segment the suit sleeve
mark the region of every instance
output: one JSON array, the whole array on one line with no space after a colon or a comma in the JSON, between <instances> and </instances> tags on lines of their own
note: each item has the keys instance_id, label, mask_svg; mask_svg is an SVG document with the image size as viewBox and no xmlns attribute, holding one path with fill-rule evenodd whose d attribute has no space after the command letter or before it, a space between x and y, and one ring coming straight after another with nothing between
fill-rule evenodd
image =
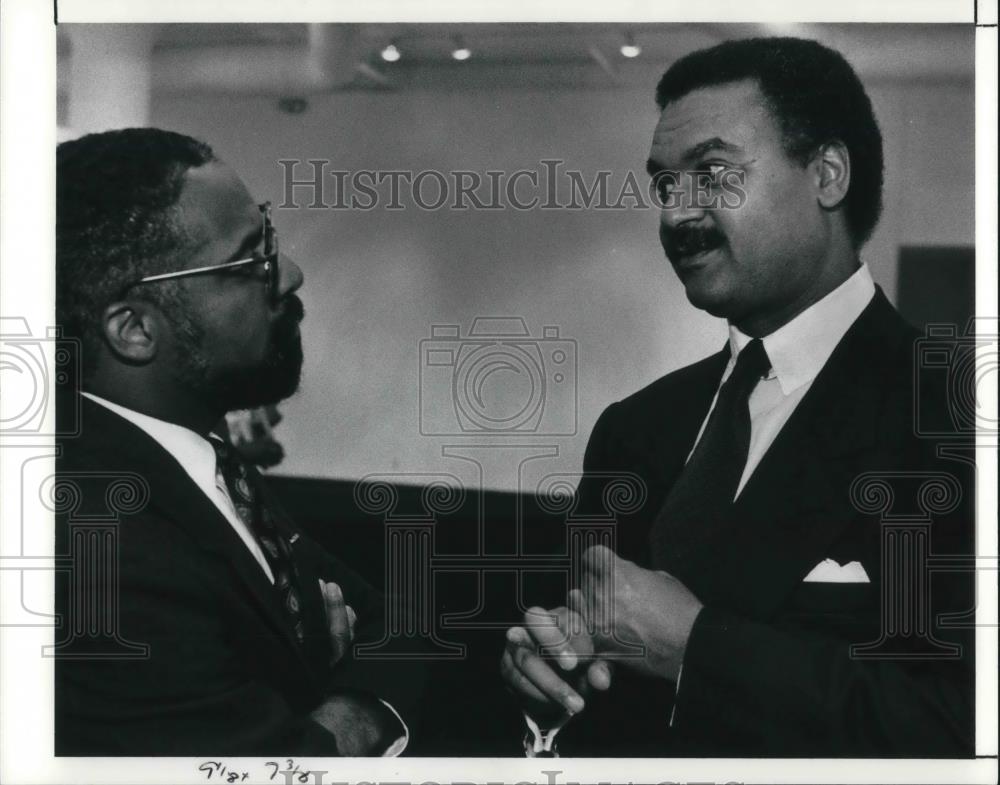
<instances>
[{"instance_id":1,"label":"suit sleeve","mask_svg":"<svg viewBox=\"0 0 1000 785\"><path fill-rule=\"evenodd\" d=\"M654 508L656 489L648 486L646 478L624 466L620 436L620 424L624 404L616 403L607 407L595 423L584 455L583 474L578 489L578 505L575 513L583 517L605 518L611 513L616 521L615 534L615 551L624 558L638 562L643 561L648 549L648 526L644 520ZM632 500L637 495L646 501L632 513L622 513L615 511L616 502L624 498ZM562 604L566 599L562 595L555 604Z\"/></svg>"},{"instance_id":2,"label":"suit sleeve","mask_svg":"<svg viewBox=\"0 0 1000 785\"><path fill-rule=\"evenodd\" d=\"M612 432L612 424L617 404L612 404L603 411L594 425L586 447L583 463L583 474L578 489L578 512L584 515L605 515L603 496L607 481L602 474L613 470L614 464L609 448L609 442Z\"/></svg>"},{"instance_id":3,"label":"suit sleeve","mask_svg":"<svg viewBox=\"0 0 1000 785\"><path fill-rule=\"evenodd\" d=\"M251 676L242 660L239 642L220 620L246 600L227 594L236 590L218 576L228 574L225 565L212 561L171 524L150 514L128 518L120 526L117 630L122 639L149 647L144 657L132 659L107 659L99 651L82 658L59 658L56 662L56 752L62 755L269 755L274 754L339 755L335 737L309 718L308 707L292 707L275 687ZM114 586L89 586L91 597ZM56 589L65 604L65 583Z\"/></svg>"}]
</instances>

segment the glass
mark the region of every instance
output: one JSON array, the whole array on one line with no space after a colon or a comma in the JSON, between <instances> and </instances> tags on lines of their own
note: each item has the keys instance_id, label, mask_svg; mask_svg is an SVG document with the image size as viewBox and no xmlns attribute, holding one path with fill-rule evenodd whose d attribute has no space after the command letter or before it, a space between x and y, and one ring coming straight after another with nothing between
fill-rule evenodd
<instances>
[{"instance_id":1,"label":"glass","mask_svg":"<svg viewBox=\"0 0 1000 785\"><path fill-rule=\"evenodd\" d=\"M263 255L220 264L146 276L123 287L122 293L135 286L142 284L197 275L224 272L260 264L264 265L266 286L268 294L273 303L278 299L279 284L280 278L278 257L279 257L277 233L271 221L271 205L269 201L258 206L262 214L264 249Z\"/></svg>"}]
</instances>

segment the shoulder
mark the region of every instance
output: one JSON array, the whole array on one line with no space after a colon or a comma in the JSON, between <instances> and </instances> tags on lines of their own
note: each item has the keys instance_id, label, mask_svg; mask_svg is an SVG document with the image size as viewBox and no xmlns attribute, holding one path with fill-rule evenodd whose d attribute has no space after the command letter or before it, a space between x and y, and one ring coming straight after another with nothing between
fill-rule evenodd
<instances>
[{"instance_id":1,"label":"shoulder","mask_svg":"<svg viewBox=\"0 0 1000 785\"><path fill-rule=\"evenodd\" d=\"M613 418L630 418L636 416L646 419L651 415L659 413L669 413L672 406L713 395L724 370L728 359L728 350L723 350L701 360L667 374L607 408L604 414Z\"/></svg>"},{"instance_id":2,"label":"shoulder","mask_svg":"<svg viewBox=\"0 0 1000 785\"><path fill-rule=\"evenodd\" d=\"M101 522L114 537L121 569L147 569L165 576L175 569L196 563L204 551L190 534L193 527L180 525L185 514L196 512L190 502L197 497L198 489L189 484L166 452L142 430L105 408L85 399L79 399L77 428L65 429L56 441L57 449L55 482L50 493L56 524L57 544L70 548L73 532L80 533L94 521Z\"/></svg>"},{"instance_id":3,"label":"shoulder","mask_svg":"<svg viewBox=\"0 0 1000 785\"><path fill-rule=\"evenodd\" d=\"M879 290L874 299L842 341L830 363L837 370L851 375L861 383L879 388L885 398L914 405L904 407L917 417L919 407L928 408L940 414L962 396L963 374L970 369L963 368L974 352L975 339L963 336L956 325L929 325L923 330L919 330L904 319Z\"/></svg>"}]
</instances>

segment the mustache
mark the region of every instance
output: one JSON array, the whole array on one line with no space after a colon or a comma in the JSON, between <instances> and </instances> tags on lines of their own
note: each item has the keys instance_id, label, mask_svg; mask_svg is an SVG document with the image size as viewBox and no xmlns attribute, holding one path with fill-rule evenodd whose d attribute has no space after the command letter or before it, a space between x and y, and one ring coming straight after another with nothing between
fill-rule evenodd
<instances>
[{"instance_id":1,"label":"mustache","mask_svg":"<svg viewBox=\"0 0 1000 785\"><path fill-rule=\"evenodd\" d=\"M303 304L299 297L291 293L283 299L283 308L277 320L277 324L279 328L290 329L296 326L304 319L305 313Z\"/></svg>"},{"instance_id":2,"label":"mustache","mask_svg":"<svg viewBox=\"0 0 1000 785\"><path fill-rule=\"evenodd\" d=\"M673 261L705 251L713 250L725 244L726 240L724 235L717 229L713 227L682 227L675 229L663 229L662 238L664 249L668 257Z\"/></svg>"}]
</instances>

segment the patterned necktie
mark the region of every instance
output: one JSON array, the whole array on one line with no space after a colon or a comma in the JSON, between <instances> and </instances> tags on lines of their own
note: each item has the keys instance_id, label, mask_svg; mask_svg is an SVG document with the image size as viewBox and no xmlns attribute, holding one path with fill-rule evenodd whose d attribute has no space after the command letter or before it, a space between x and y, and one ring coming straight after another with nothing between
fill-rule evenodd
<instances>
[{"instance_id":1,"label":"patterned necktie","mask_svg":"<svg viewBox=\"0 0 1000 785\"><path fill-rule=\"evenodd\" d=\"M217 481L221 478L225 485L238 515L258 541L273 575L275 588L296 638L302 644L305 638L305 627L303 619L300 589L290 544L278 529L270 512L261 502L245 464L234 448L218 439L212 438L211 442L217 455Z\"/></svg>"},{"instance_id":2,"label":"patterned necktie","mask_svg":"<svg viewBox=\"0 0 1000 785\"><path fill-rule=\"evenodd\" d=\"M731 508L745 467L749 451L751 426L748 403L750 394L758 382L771 368L762 340L754 339L739 354L733 371L721 388L702 435L653 524L650 534L651 554L654 566L660 569L676 570L694 550L708 543Z\"/></svg>"}]
</instances>

